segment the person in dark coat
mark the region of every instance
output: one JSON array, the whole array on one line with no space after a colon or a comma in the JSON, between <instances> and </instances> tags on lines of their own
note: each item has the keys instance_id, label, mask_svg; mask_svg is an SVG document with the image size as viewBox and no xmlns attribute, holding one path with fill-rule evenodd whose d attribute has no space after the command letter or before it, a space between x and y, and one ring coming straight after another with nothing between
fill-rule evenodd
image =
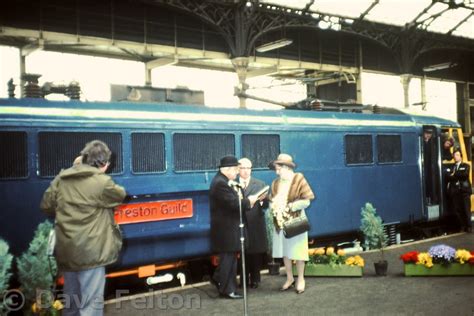
<instances>
[{"instance_id":1,"label":"person in dark coat","mask_svg":"<svg viewBox=\"0 0 474 316\"><path fill-rule=\"evenodd\" d=\"M251 208L255 203L258 197L250 196L240 199L238 195L243 196L239 184L235 180L239 171L238 160L233 156L227 156L220 159L219 171L212 180L209 193L211 225L210 224L211 242L211 247L212 251L219 254L219 265L210 281L217 287L221 297L235 299L239 299L243 297L236 293L237 253L241 251L240 232L240 216L239 203L241 199L242 214L244 218L246 209Z\"/></svg>"},{"instance_id":2,"label":"person in dark coat","mask_svg":"<svg viewBox=\"0 0 474 316\"><path fill-rule=\"evenodd\" d=\"M262 261L267 251L267 238L265 216L264 209L268 207L268 200L264 200L256 203L252 208L248 209L246 213L248 246L245 251L246 275L246 279L251 288L257 288L261 280L260 271L262 267ZM256 194L266 186L264 182L251 176L252 162L247 158L243 158L239 160L240 167L239 176L239 182L244 192L244 197L254 194ZM242 269L240 269L240 281L242 286L243 278Z\"/></svg>"},{"instance_id":3,"label":"person in dark coat","mask_svg":"<svg viewBox=\"0 0 474 316\"><path fill-rule=\"evenodd\" d=\"M446 176L448 183L448 192L453 210L460 224L462 230L468 232L472 232L471 213L471 202L470 197L472 193L471 184L469 180L470 168L469 164L462 162L462 157L461 150L458 148L454 150L453 155L455 162L454 167L446 169Z\"/></svg>"}]
</instances>

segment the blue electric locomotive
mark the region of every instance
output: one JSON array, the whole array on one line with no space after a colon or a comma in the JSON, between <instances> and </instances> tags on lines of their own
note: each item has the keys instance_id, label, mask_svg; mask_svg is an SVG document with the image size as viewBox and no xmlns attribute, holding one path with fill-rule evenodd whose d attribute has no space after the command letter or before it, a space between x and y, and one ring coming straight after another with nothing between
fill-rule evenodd
<instances>
[{"instance_id":1,"label":"blue electric locomotive","mask_svg":"<svg viewBox=\"0 0 474 316\"><path fill-rule=\"evenodd\" d=\"M116 269L147 266L143 275L153 274L155 265L210 256L208 190L220 157L231 154L252 159L254 166L254 175L269 184L276 177L267 164L281 152L290 153L297 164L297 171L304 173L317 196L307 213L313 225L309 235L313 238L356 231L360 224L360 209L367 202L372 202L385 222L412 223L439 219L446 215L440 149L440 134L445 131L455 136L465 152L461 131L457 123L433 117L289 110L277 111L258 111L235 109L221 109L169 104L58 102L33 99L0 99L0 198L2 202L0 214L1 230L0 237L6 239L15 255L25 250L38 223L45 219L39 208L40 199L53 177L63 168L68 168L88 140L101 139L109 145L114 154L110 173L118 183L126 188L128 195L127 202L114 214L124 233L124 248ZM423 132L429 130L433 137L430 146L424 145Z\"/></svg>"}]
</instances>

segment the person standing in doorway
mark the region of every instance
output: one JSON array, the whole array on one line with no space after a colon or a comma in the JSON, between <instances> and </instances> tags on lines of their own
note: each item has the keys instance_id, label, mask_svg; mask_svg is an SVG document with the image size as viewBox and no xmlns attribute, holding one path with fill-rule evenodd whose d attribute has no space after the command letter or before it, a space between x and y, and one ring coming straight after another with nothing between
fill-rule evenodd
<instances>
[{"instance_id":1,"label":"person standing in doorway","mask_svg":"<svg viewBox=\"0 0 474 316\"><path fill-rule=\"evenodd\" d=\"M455 162L454 167L446 169L446 175L448 182L448 193L451 201L451 205L460 225L461 230L468 232L472 232L471 211L471 201L470 199L472 192L471 184L469 180L470 168L469 164L462 162L462 155L461 150L458 148L454 150L453 155Z\"/></svg>"}]
</instances>

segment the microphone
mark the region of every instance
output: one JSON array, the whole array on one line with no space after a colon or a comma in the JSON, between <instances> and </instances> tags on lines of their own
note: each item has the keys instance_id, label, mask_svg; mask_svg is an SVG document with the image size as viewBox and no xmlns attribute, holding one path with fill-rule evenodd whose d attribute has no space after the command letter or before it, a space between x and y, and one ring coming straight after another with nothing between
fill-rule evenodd
<instances>
[{"instance_id":1,"label":"microphone","mask_svg":"<svg viewBox=\"0 0 474 316\"><path fill-rule=\"evenodd\" d=\"M242 188L242 185L238 182L233 180L229 180L228 183L229 186L232 187L237 187Z\"/></svg>"}]
</instances>

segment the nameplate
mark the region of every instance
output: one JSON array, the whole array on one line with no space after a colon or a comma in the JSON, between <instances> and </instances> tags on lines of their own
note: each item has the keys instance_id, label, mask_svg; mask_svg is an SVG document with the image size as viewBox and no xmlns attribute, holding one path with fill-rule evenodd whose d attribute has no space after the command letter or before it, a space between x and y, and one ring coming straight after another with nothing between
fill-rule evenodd
<instances>
[{"instance_id":1,"label":"nameplate","mask_svg":"<svg viewBox=\"0 0 474 316\"><path fill-rule=\"evenodd\" d=\"M184 199L182 200L170 200L147 202L140 203L122 204L115 208L114 213L114 217L117 224L125 224L145 222L168 220L184 218L191 218L193 215L193 206L192 199Z\"/></svg>"}]
</instances>

